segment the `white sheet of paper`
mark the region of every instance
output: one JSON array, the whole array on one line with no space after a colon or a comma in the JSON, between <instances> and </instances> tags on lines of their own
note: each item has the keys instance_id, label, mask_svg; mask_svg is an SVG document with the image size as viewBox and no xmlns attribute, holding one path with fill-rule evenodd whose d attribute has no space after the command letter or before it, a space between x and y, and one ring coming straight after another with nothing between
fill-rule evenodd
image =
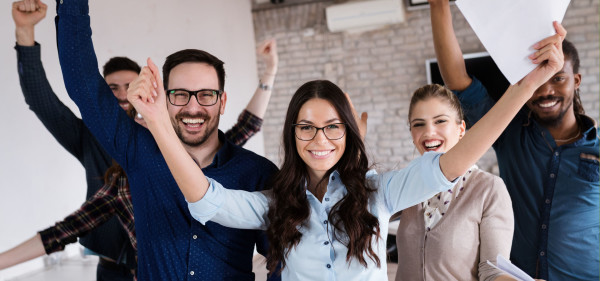
<instances>
[{"instance_id":1,"label":"white sheet of paper","mask_svg":"<svg viewBox=\"0 0 600 281\"><path fill-rule=\"evenodd\" d=\"M502 256L503 255L498 254L497 259L497 266L493 264L488 260L487 263L495 268L497 268L503 271L507 274L516 279L522 281L534 281L534 279L520 269L514 265L508 260Z\"/></svg>"},{"instance_id":2,"label":"white sheet of paper","mask_svg":"<svg viewBox=\"0 0 600 281\"><path fill-rule=\"evenodd\" d=\"M535 50L531 47L539 41L556 33L551 22L555 21L562 22L570 0L457 0L456 4L486 49L510 83L514 84L518 82L536 67L528 58Z\"/></svg>"}]
</instances>

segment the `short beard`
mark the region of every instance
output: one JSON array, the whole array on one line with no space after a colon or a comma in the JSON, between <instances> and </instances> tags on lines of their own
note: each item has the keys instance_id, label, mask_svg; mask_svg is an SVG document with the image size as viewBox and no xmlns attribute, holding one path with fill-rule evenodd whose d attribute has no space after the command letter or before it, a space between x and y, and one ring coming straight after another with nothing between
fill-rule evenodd
<instances>
[{"instance_id":1,"label":"short beard","mask_svg":"<svg viewBox=\"0 0 600 281\"><path fill-rule=\"evenodd\" d=\"M562 121L565 115L569 109L573 105L573 101L571 98L570 104L562 111L555 117L545 118L543 119L538 116L535 112L532 112L535 119L539 123L543 126L546 127L558 127Z\"/></svg>"},{"instance_id":2,"label":"short beard","mask_svg":"<svg viewBox=\"0 0 600 281\"><path fill-rule=\"evenodd\" d=\"M206 133L203 137L198 140L194 141L189 141L184 138L183 133L182 134L183 129L175 124L174 125L175 130L178 137L182 143L188 146L193 147L197 147L205 143L212 134L217 130L220 119L220 114L216 114L216 121L213 127L208 127L208 122L206 123L207 127L206 129ZM211 117L211 119L209 121L213 119Z\"/></svg>"}]
</instances>

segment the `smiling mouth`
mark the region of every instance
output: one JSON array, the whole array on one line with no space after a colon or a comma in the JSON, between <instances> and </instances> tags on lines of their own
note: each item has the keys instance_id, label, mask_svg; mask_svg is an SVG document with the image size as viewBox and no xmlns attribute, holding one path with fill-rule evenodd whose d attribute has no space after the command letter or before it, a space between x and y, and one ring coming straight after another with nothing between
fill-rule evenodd
<instances>
[{"instance_id":1,"label":"smiling mouth","mask_svg":"<svg viewBox=\"0 0 600 281\"><path fill-rule=\"evenodd\" d=\"M182 118L181 120L187 127L192 128L198 128L202 126L204 124L205 120L201 118Z\"/></svg>"},{"instance_id":2,"label":"smiling mouth","mask_svg":"<svg viewBox=\"0 0 600 281\"><path fill-rule=\"evenodd\" d=\"M557 103L558 105L558 100L554 100L546 102L541 103L543 102L538 103L538 106L542 108L549 108L555 106Z\"/></svg>"},{"instance_id":3,"label":"smiling mouth","mask_svg":"<svg viewBox=\"0 0 600 281\"><path fill-rule=\"evenodd\" d=\"M423 142L423 146L424 146L426 150L435 150L440 147L443 143L441 140L428 140L430 141L425 141Z\"/></svg>"},{"instance_id":4,"label":"smiling mouth","mask_svg":"<svg viewBox=\"0 0 600 281\"><path fill-rule=\"evenodd\" d=\"M309 150L310 153L314 156L318 158L321 158L326 157L331 154L334 150L323 150L317 151Z\"/></svg>"}]
</instances>

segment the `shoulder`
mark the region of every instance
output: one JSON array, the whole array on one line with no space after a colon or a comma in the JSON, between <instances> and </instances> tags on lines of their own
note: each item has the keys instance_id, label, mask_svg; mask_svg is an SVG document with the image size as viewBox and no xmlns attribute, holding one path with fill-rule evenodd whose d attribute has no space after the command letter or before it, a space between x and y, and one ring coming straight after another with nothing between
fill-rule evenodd
<instances>
[{"instance_id":1,"label":"shoulder","mask_svg":"<svg viewBox=\"0 0 600 281\"><path fill-rule=\"evenodd\" d=\"M505 184L503 180L499 177L490 173L477 168L472 170L472 175L467 179L466 186L469 188L472 195L484 199L485 204L496 201L511 202L510 196L508 192Z\"/></svg>"},{"instance_id":2,"label":"shoulder","mask_svg":"<svg viewBox=\"0 0 600 281\"><path fill-rule=\"evenodd\" d=\"M251 151L238 146L234 145L230 143L230 153L231 157L228 162L236 166L243 172L243 171L260 174L265 174L269 176L279 170L276 165L266 158Z\"/></svg>"}]
</instances>

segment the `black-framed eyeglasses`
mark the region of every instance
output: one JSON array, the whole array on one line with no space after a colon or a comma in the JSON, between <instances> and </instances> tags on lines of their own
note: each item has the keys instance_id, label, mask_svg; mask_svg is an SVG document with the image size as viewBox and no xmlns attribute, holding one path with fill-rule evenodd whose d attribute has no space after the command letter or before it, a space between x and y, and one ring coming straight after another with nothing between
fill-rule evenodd
<instances>
[{"instance_id":1,"label":"black-framed eyeglasses","mask_svg":"<svg viewBox=\"0 0 600 281\"><path fill-rule=\"evenodd\" d=\"M203 89L195 91L191 91L184 89L171 89L166 91L168 100L172 105L179 106L184 106L188 104L192 96L195 96L198 103L203 106L211 106L217 103L219 97L223 91L221 90L207 89Z\"/></svg>"},{"instance_id":2,"label":"black-framed eyeglasses","mask_svg":"<svg viewBox=\"0 0 600 281\"><path fill-rule=\"evenodd\" d=\"M330 140L334 140L341 139L345 135L346 127L346 123L335 123L322 127L316 127L312 125L308 124L293 124L296 138L305 141L309 141L314 139L319 130L322 130L326 138Z\"/></svg>"}]
</instances>

